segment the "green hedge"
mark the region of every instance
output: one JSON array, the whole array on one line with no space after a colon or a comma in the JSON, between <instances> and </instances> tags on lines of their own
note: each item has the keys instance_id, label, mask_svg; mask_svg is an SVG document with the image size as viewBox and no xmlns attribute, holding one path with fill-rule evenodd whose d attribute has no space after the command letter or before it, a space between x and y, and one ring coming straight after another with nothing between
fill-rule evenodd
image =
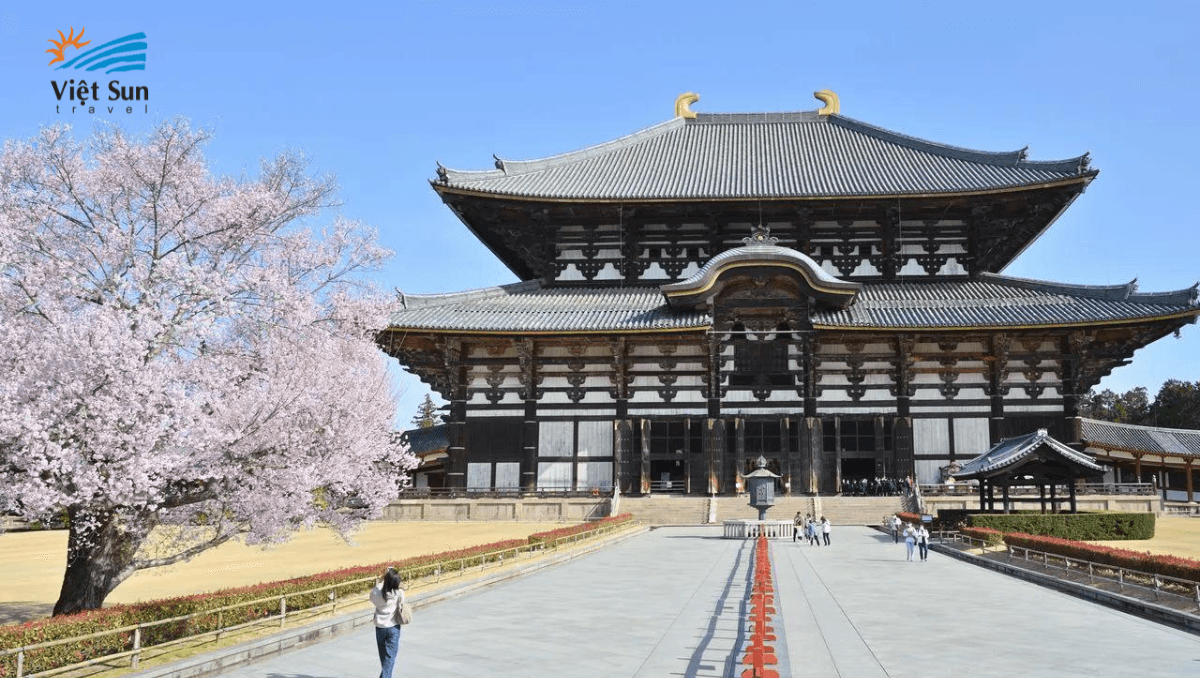
<instances>
[{"instance_id":1,"label":"green hedge","mask_svg":"<svg viewBox=\"0 0 1200 678\"><path fill-rule=\"evenodd\" d=\"M1017 513L1013 514L976 514L969 516L968 522L971 527L987 527L1006 533L1022 533L1057 537L1063 539L1082 541L1141 540L1153 538L1155 531L1155 515L1151 513L1088 513L1066 514Z\"/></svg>"},{"instance_id":2,"label":"green hedge","mask_svg":"<svg viewBox=\"0 0 1200 678\"><path fill-rule=\"evenodd\" d=\"M981 527L965 527L960 530L962 534L985 541L990 546L998 546L1004 543L1004 539L1005 535L1003 533L991 528Z\"/></svg>"},{"instance_id":3,"label":"green hedge","mask_svg":"<svg viewBox=\"0 0 1200 678\"><path fill-rule=\"evenodd\" d=\"M267 599L263 602L220 613L202 614L192 619L143 629L141 646L148 647L176 639L279 614L279 597L286 595L289 613L330 603L330 590L297 595L301 591L332 585L338 599L366 600L367 588L361 580L378 575L388 566L395 566L407 580L432 575L435 571L448 572L480 565L484 560L495 561L492 553L514 548L524 551L539 550L555 544L562 538L597 530L632 520L630 513L597 521L532 535L528 538L502 541L459 550L409 558L402 561L361 566L286 580L175 598L112 606L68 616L53 617L0 628L0 648L16 648L210 610L252 600ZM132 649L133 633L126 632L75 643L69 643L26 652L24 673L31 674ZM0 656L0 678L15 677L16 655Z\"/></svg>"}]
</instances>

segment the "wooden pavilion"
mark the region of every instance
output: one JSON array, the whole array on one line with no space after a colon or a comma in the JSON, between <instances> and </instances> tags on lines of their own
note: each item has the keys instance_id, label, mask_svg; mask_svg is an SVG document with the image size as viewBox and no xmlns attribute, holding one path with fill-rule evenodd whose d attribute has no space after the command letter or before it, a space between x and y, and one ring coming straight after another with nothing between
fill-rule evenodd
<instances>
[{"instance_id":1,"label":"wooden pavilion","mask_svg":"<svg viewBox=\"0 0 1200 678\"><path fill-rule=\"evenodd\" d=\"M954 476L957 481L978 481L980 508L986 512L996 512L995 490L998 485L1001 491L1002 512L1008 513L1013 502L1040 502L1041 512L1059 513L1058 505L1063 499L1057 495L1057 488L1065 486L1068 494L1067 499L1070 514L1076 512L1076 485L1079 480L1098 479L1107 470L1087 454L1076 450L1054 439L1045 428L1033 433L1001 441L983 454L967 462ZM1010 487L1038 487L1038 497L1010 496Z\"/></svg>"}]
</instances>

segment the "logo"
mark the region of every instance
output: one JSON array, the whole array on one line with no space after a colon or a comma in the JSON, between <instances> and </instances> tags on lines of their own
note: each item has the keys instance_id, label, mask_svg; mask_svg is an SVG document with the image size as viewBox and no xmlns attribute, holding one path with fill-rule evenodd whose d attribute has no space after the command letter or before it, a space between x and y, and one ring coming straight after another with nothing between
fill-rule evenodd
<instances>
[{"instance_id":1,"label":"logo","mask_svg":"<svg viewBox=\"0 0 1200 678\"><path fill-rule=\"evenodd\" d=\"M44 51L54 56L47 66L59 64L54 70L83 71L79 75L95 72L97 76L146 70L147 36L141 32L133 33L83 51L93 40L84 40L85 26L76 35L72 25L65 36L61 30L57 31L59 39L48 39L55 47ZM108 81L102 93L102 80L82 78L63 81L51 80L54 96L60 104L55 106L56 113L96 113L98 108L109 113L120 112L122 108L126 114L132 114L136 109L125 102L145 102L149 100L149 88L145 85L124 85L117 79ZM143 112L148 112L148 103L143 105ZM69 102L69 112L62 104Z\"/></svg>"},{"instance_id":2,"label":"logo","mask_svg":"<svg viewBox=\"0 0 1200 678\"><path fill-rule=\"evenodd\" d=\"M56 71L70 68L91 71L104 70L105 74L124 71L145 70L147 42L145 33L137 32L109 42L82 53L59 66ZM59 29L60 40L47 40L57 47L45 51L55 56L48 66L66 59L64 52L68 46L81 49L92 41L80 42L86 29L82 27L78 36L74 35L72 26L67 37Z\"/></svg>"}]
</instances>

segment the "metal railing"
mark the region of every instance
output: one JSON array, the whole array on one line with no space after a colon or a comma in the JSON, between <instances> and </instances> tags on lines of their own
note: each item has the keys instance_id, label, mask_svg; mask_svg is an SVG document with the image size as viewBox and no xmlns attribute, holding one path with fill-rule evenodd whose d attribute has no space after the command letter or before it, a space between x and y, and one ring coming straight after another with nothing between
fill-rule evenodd
<instances>
[{"instance_id":1,"label":"metal railing","mask_svg":"<svg viewBox=\"0 0 1200 678\"><path fill-rule=\"evenodd\" d=\"M1153 496L1158 493L1154 483L1085 483L1076 485L1076 495L1128 495ZM921 484L918 489L922 495L929 496L978 496L978 486L966 483L956 483L952 484ZM1009 496L1039 496L1039 488L1035 486L1013 486L1009 488ZM1069 494L1069 487L1059 484L1056 493L1056 501L1065 501Z\"/></svg>"},{"instance_id":2,"label":"metal railing","mask_svg":"<svg viewBox=\"0 0 1200 678\"><path fill-rule=\"evenodd\" d=\"M0 659L16 654L16 678L39 678L128 658L131 669L137 669L149 647L159 654L161 650L210 636L219 642L227 633L258 625L284 627L289 617L311 617L325 612L336 613L338 608L365 604L365 587L377 582L375 575L281 595L256 599L170 618L144 622L82 635L0 650ZM478 560L478 571L483 571L490 564L499 567L518 558L524 552L531 559L536 552L554 552L564 545L605 534L631 525L634 521L624 521L553 539L550 543L538 542L441 561L431 573L413 576L416 572L430 569L428 564L410 566L399 571L407 590L441 582L444 574L455 572L460 578L477 566L466 564ZM55 667L35 673L24 673L27 655L31 651L131 633L131 649L109 653L87 660ZM218 627L150 645L142 645L147 630L164 625L186 623L216 615ZM278 613L226 626L223 620L234 615L235 610L269 604L273 606L278 603ZM320 594L326 591L330 602L289 612L287 599ZM352 600L338 597L338 590L350 589L354 591ZM109 670L118 666L110 665L99 670Z\"/></svg>"},{"instance_id":3,"label":"metal railing","mask_svg":"<svg viewBox=\"0 0 1200 678\"><path fill-rule=\"evenodd\" d=\"M1009 563L1020 559L1027 563L1039 564L1045 569L1055 569L1084 576L1085 571L1089 585L1095 585L1097 579L1117 584L1122 594L1127 586L1153 593L1156 600L1164 595L1191 602L1200 612L1200 582L1142 571L1023 547L1004 544L991 545L985 540L955 532L949 533L939 532L940 541L952 540L958 542L967 542L970 546L981 545L983 554L987 554L990 546L993 553L1007 552ZM1024 558L1016 557L1019 551Z\"/></svg>"},{"instance_id":4,"label":"metal railing","mask_svg":"<svg viewBox=\"0 0 1200 678\"><path fill-rule=\"evenodd\" d=\"M399 493L398 499L455 498L587 498L606 497L612 494L612 486L591 488L541 488L531 491L527 491L520 488L502 487L472 488L405 488Z\"/></svg>"}]
</instances>

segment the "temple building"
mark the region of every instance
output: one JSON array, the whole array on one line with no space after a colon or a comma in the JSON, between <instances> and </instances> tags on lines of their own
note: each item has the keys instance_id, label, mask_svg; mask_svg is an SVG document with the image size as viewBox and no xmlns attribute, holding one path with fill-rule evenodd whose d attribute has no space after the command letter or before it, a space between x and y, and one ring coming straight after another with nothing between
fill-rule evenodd
<instances>
[{"instance_id":1,"label":"temple building","mask_svg":"<svg viewBox=\"0 0 1200 678\"><path fill-rule=\"evenodd\" d=\"M708 114L691 111L696 95L681 95L670 120L606 143L540 160L500 160L488 171L457 171L439 166L431 186L462 222L521 280L515 284L448 294L402 295L379 344L448 402L444 483L449 488L649 492L735 493L760 454L767 459L783 494L836 493L851 479L889 477L937 483L940 468L976 457L1001 440L1041 430L1075 449L1084 449L1078 398L1142 347L1193 322L1200 312L1196 287L1165 293L1140 293L1135 285L1087 286L1008 277L1001 272L1060 216L1098 175L1086 156L1054 161L1031 161L1025 151L980 152L911 137L842 116L835 94L821 91L821 110L795 113Z\"/></svg>"}]
</instances>

